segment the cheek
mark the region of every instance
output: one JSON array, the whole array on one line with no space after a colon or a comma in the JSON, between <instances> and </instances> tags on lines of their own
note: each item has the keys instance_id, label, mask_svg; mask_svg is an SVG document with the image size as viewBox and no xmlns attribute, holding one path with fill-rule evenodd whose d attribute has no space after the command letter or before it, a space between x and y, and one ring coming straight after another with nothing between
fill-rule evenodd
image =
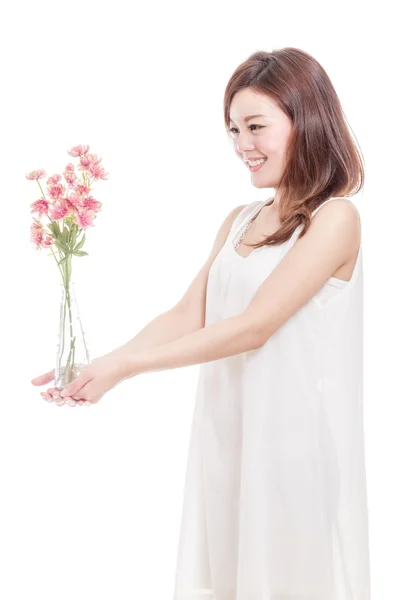
<instances>
[{"instance_id":1,"label":"cheek","mask_svg":"<svg viewBox=\"0 0 400 600\"><path fill-rule=\"evenodd\" d=\"M261 136L259 140L259 145L261 151L261 149L265 150L265 155L269 152L274 155L279 156L283 156L285 152L287 146L290 133L285 127L277 128L271 127L265 131L265 135Z\"/></svg>"},{"instance_id":2,"label":"cheek","mask_svg":"<svg viewBox=\"0 0 400 600\"><path fill-rule=\"evenodd\" d=\"M259 144L258 145L258 146L262 152L268 156L269 156L269 154L275 155L280 153L282 147L281 144L278 139L270 137L263 139L261 139Z\"/></svg>"},{"instance_id":3,"label":"cheek","mask_svg":"<svg viewBox=\"0 0 400 600\"><path fill-rule=\"evenodd\" d=\"M264 136L260 136L254 142L255 147L260 151L260 153L268 156L276 153L279 147L276 140L270 135L266 135Z\"/></svg>"}]
</instances>

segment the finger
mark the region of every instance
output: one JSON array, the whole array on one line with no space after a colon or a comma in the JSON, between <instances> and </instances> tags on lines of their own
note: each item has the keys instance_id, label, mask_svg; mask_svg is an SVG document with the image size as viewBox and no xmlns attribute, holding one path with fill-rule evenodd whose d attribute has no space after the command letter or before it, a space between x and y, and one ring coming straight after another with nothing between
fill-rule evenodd
<instances>
[{"instance_id":1,"label":"finger","mask_svg":"<svg viewBox=\"0 0 400 600\"><path fill-rule=\"evenodd\" d=\"M77 405L77 401L73 399L70 397L66 397L65 400L65 404L66 404L71 407L75 407Z\"/></svg>"},{"instance_id":2,"label":"finger","mask_svg":"<svg viewBox=\"0 0 400 600\"><path fill-rule=\"evenodd\" d=\"M35 378L31 380L31 383L36 386L39 386L44 385L54 380L55 374L55 369L53 368L52 370Z\"/></svg>"},{"instance_id":3,"label":"finger","mask_svg":"<svg viewBox=\"0 0 400 600\"><path fill-rule=\"evenodd\" d=\"M75 399L80 400L88 401L92 402L93 397L94 398L92 390L91 392L92 384L92 380L91 380L80 387L80 389L68 394L67 395ZM65 387L62 391L62 397L65 392L66 388Z\"/></svg>"},{"instance_id":4,"label":"finger","mask_svg":"<svg viewBox=\"0 0 400 600\"><path fill-rule=\"evenodd\" d=\"M89 371L85 370L75 379L64 388L61 392L62 397L68 396L72 397L77 394L82 394L82 388L91 380Z\"/></svg>"},{"instance_id":5,"label":"finger","mask_svg":"<svg viewBox=\"0 0 400 600\"><path fill-rule=\"evenodd\" d=\"M100 400L100 397L97 398L99 399L92 399L76 398L75 401L79 406L90 406Z\"/></svg>"},{"instance_id":6,"label":"finger","mask_svg":"<svg viewBox=\"0 0 400 600\"><path fill-rule=\"evenodd\" d=\"M54 397L55 395L56 397L58 392L58 395L60 391L59 389L55 387L50 387L52 388L47 388L46 392L50 394Z\"/></svg>"},{"instance_id":7,"label":"finger","mask_svg":"<svg viewBox=\"0 0 400 600\"><path fill-rule=\"evenodd\" d=\"M67 404L72 407L76 406L76 400L73 399L69 397L64 398L64 399L59 397L61 396L54 395L51 393L45 392L41 392L40 394L44 400L48 401L49 402L54 402L59 405ZM48 391L52 391L56 389L57 388L52 388Z\"/></svg>"},{"instance_id":8,"label":"finger","mask_svg":"<svg viewBox=\"0 0 400 600\"><path fill-rule=\"evenodd\" d=\"M53 387L54 388L49 388L45 391L47 392L41 392L41 395L46 394L51 396L51 398L55 400L55 399L60 397L60 389Z\"/></svg>"},{"instance_id":9,"label":"finger","mask_svg":"<svg viewBox=\"0 0 400 600\"><path fill-rule=\"evenodd\" d=\"M68 397L63 398L59 397L58 398L54 400L56 404L61 405L65 404L71 407L75 407L77 404L76 400L75 400L68 396Z\"/></svg>"}]
</instances>

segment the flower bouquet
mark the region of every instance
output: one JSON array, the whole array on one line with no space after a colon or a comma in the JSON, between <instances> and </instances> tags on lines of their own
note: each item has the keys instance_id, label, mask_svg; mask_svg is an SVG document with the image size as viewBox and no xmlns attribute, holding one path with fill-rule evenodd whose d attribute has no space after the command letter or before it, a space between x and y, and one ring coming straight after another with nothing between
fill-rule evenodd
<instances>
[{"instance_id":1,"label":"flower bouquet","mask_svg":"<svg viewBox=\"0 0 400 600\"><path fill-rule=\"evenodd\" d=\"M62 174L55 174L47 179L47 198L39 180L47 176L44 169L35 170L26 175L27 180L36 180L42 196L31 204L31 212L34 216L31 228L31 241L37 249L49 248L56 261L61 277L61 299L58 342L55 371L55 388L60 389L65 387L83 371L89 363L89 356L75 296L72 274L72 256L82 257L89 254L83 250L87 228L92 227L102 204L91 195L91 187L94 181L107 179L101 160L94 154L89 153L90 146L77 145L68 151L69 155L80 160L76 169L73 163L68 163ZM49 219L45 224L41 222L42 217Z\"/></svg>"}]
</instances>

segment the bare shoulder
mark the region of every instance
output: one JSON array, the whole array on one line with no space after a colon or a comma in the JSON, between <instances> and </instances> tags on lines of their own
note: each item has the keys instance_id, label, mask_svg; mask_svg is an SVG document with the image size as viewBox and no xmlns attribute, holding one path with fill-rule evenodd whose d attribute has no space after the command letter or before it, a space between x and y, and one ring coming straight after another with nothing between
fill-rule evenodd
<instances>
[{"instance_id":1,"label":"bare shoulder","mask_svg":"<svg viewBox=\"0 0 400 600\"><path fill-rule=\"evenodd\" d=\"M251 204L243 204L238 206L237 206L229 212L226 219L224 220L228 222L228 224L232 225L237 216L246 208Z\"/></svg>"},{"instance_id":2,"label":"bare shoulder","mask_svg":"<svg viewBox=\"0 0 400 600\"><path fill-rule=\"evenodd\" d=\"M356 260L355 255L358 251L360 232L359 214L357 208L345 198L335 199L323 205L314 215L308 228L302 237L299 237L258 289L245 311L248 319L248 327L254 331L260 345L264 344L281 326L315 296L332 276L345 281L350 281Z\"/></svg>"},{"instance_id":3,"label":"bare shoulder","mask_svg":"<svg viewBox=\"0 0 400 600\"><path fill-rule=\"evenodd\" d=\"M348 221L352 224L360 224L360 215L358 210L354 203L347 199L343 198L335 198L328 202L327 202L321 207L313 218L313 221L322 220L326 221L334 219L340 221Z\"/></svg>"},{"instance_id":4,"label":"bare shoulder","mask_svg":"<svg viewBox=\"0 0 400 600\"><path fill-rule=\"evenodd\" d=\"M234 222L237 217L249 204L244 204L236 207L230 211L221 224L217 231L212 249L208 260L212 262L216 255L225 243Z\"/></svg>"},{"instance_id":5,"label":"bare shoulder","mask_svg":"<svg viewBox=\"0 0 400 600\"><path fill-rule=\"evenodd\" d=\"M335 198L335 199L323 205L313 217L310 226L310 235L316 234L322 236L332 233L336 233L338 241L346 248L349 256L357 252L359 246L361 235L361 223L360 214L356 206L350 200L343 198Z\"/></svg>"}]
</instances>

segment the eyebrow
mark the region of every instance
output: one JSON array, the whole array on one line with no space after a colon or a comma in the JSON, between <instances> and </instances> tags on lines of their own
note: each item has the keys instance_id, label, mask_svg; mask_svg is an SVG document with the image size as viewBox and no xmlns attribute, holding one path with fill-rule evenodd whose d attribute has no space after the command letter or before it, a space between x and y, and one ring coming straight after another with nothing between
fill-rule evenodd
<instances>
[{"instance_id":1,"label":"eyebrow","mask_svg":"<svg viewBox=\"0 0 400 600\"><path fill-rule=\"evenodd\" d=\"M259 114L254 114L256 115L251 115L244 118L244 122L247 122L253 118L261 117L265 117L265 115ZM229 119L229 122L235 122L231 119Z\"/></svg>"}]
</instances>

